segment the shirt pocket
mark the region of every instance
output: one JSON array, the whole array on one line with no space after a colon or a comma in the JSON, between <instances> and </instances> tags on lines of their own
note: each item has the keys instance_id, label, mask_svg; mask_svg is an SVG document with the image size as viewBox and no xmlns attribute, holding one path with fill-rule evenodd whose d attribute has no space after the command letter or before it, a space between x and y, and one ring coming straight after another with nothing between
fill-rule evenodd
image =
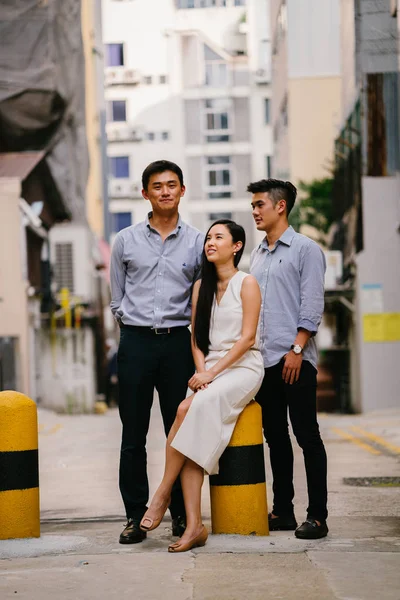
<instances>
[{"instance_id":1,"label":"shirt pocket","mask_svg":"<svg viewBox=\"0 0 400 600\"><path fill-rule=\"evenodd\" d=\"M183 275L187 281L193 282L196 276L199 267L196 256L195 252L189 249L189 250L181 261L180 267Z\"/></svg>"}]
</instances>

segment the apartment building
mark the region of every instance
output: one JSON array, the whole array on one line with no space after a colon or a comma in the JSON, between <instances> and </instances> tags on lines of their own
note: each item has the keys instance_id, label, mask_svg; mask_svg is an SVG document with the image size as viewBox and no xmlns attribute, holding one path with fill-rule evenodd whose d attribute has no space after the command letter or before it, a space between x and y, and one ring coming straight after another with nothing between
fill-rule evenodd
<instances>
[{"instance_id":1,"label":"apartment building","mask_svg":"<svg viewBox=\"0 0 400 600\"><path fill-rule=\"evenodd\" d=\"M396 0L372 3L367 0L341 0L342 33L341 50L344 69L342 92L342 111L340 129L335 141L335 161L333 195L333 209L336 223L332 238L332 248L342 252L344 268L342 287L336 294L342 305L341 311L337 306L338 342L351 348L350 359L352 390L352 408L361 412L399 406L397 359L400 348L400 284L398 274L398 265L400 257L400 201L399 36L400 7Z\"/></svg>"},{"instance_id":2,"label":"apartment building","mask_svg":"<svg viewBox=\"0 0 400 600\"><path fill-rule=\"evenodd\" d=\"M252 220L246 188L249 181L271 175L272 152L270 80L269 0L135 0L103 0L103 38L105 49L105 66L110 207L113 232L144 219L150 204L141 197L141 173L149 162L162 158L173 160L183 167L187 191L180 210L183 217L203 231L217 218L225 217L237 220L245 226L249 240L244 266L256 241L256 233Z\"/></svg>"},{"instance_id":3,"label":"apartment building","mask_svg":"<svg viewBox=\"0 0 400 600\"><path fill-rule=\"evenodd\" d=\"M274 152L273 173L276 178L289 179L296 184L301 180L306 181L329 176L332 165L334 140L340 123L341 107L340 1L335 0L271 0L272 80L272 119Z\"/></svg>"}]
</instances>

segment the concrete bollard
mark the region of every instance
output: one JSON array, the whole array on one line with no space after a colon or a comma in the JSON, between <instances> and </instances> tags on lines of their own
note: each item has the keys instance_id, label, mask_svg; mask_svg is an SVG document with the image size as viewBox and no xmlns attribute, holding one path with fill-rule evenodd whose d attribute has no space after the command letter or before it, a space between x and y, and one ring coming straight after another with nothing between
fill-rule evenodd
<instances>
[{"instance_id":1,"label":"concrete bollard","mask_svg":"<svg viewBox=\"0 0 400 600\"><path fill-rule=\"evenodd\" d=\"M0 540L20 538L40 537L39 473L38 468L38 433L36 404L26 396L14 391L2 391L0 395Z\"/></svg>"},{"instance_id":2,"label":"concrete bollard","mask_svg":"<svg viewBox=\"0 0 400 600\"><path fill-rule=\"evenodd\" d=\"M238 420L232 437L228 446L220 459L219 474L210 476L211 511L212 529L213 534L232 534L269 536L265 470L263 446L261 407L253 400L243 411Z\"/></svg>"}]
</instances>

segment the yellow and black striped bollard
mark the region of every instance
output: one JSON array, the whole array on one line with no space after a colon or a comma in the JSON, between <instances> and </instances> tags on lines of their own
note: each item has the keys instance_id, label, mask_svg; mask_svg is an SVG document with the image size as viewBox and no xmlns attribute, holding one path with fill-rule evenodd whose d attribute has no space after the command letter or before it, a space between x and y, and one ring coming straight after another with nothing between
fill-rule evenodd
<instances>
[{"instance_id":1,"label":"yellow and black striped bollard","mask_svg":"<svg viewBox=\"0 0 400 600\"><path fill-rule=\"evenodd\" d=\"M264 456L262 426L261 407L253 400L243 411L240 416L229 444L222 456L219 465L219 474L210 477L212 532L216 534L232 534L269 536Z\"/></svg>"},{"instance_id":2,"label":"yellow and black striped bollard","mask_svg":"<svg viewBox=\"0 0 400 600\"><path fill-rule=\"evenodd\" d=\"M0 395L0 540L20 538L40 537L39 475L38 466L38 433L36 404L26 396L14 391L2 391Z\"/></svg>"}]
</instances>

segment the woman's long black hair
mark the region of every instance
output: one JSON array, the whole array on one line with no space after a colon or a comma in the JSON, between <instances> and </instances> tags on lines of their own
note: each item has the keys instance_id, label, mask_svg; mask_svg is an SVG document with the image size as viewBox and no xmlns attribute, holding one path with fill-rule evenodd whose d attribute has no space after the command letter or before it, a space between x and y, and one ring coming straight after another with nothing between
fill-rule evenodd
<instances>
[{"instance_id":1,"label":"woman's long black hair","mask_svg":"<svg viewBox=\"0 0 400 600\"><path fill-rule=\"evenodd\" d=\"M206 234L203 248L201 272L201 283L199 291L194 327L194 336L197 347L203 352L204 356L208 356L210 343L209 334L212 308L214 297L217 292L217 272L214 264L208 261L204 249L208 234L212 227L219 224L224 225L229 231L232 237L234 243L241 241L243 246L238 250L234 259L234 267L238 266L244 250L246 239L245 231L242 226L229 219L221 219L216 221L211 225Z\"/></svg>"}]
</instances>

